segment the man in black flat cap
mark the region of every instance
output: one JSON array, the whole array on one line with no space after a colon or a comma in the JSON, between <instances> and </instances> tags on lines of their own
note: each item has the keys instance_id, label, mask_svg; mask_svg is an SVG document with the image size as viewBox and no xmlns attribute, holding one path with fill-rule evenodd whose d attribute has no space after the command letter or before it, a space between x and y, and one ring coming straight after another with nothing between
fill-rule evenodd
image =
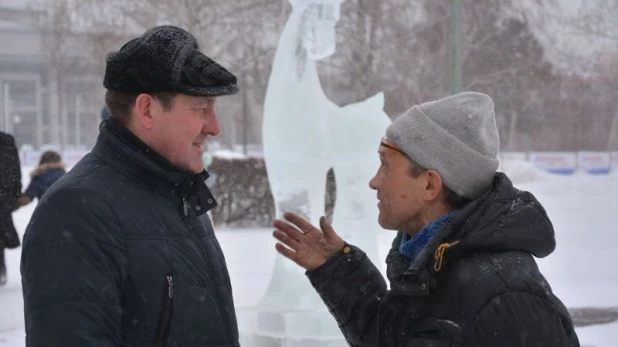
<instances>
[{"instance_id":1,"label":"man in black flat cap","mask_svg":"<svg viewBox=\"0 0 618 347\"><path fill-rule=\"evenodd\" d=\"M106 103L112 117L102 123L96 146L43 196L35 210L24 237L21 267L23 286L27 346L239 346L237 325L230 281L224 257L206 212L217 205L205 182L209 175L203 168L202 153L206 138L220 134L219 122L213 108L216 97L237 93L236 76L200 52L196 40L190 33L172 26L154 27L108 56L104 84L107 89Z\"/></svg>"}]
</instances>

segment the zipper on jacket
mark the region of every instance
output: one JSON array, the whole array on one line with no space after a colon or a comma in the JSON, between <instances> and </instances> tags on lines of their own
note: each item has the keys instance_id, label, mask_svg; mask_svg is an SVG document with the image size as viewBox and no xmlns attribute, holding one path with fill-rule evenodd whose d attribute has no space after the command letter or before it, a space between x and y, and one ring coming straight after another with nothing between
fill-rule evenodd
<instances>
[{"instance_id":1,"label":"zipper on jacket","mask_svg":"<svg viewBox=\"0 0 618 347\"><path fill-rule=\"evenodd\" d=\"M171 275L165 277L162 308L157 325L153 346L158 347L166 347L168 340L172 321L173 309L174 305L173 298L174 293L173 288L173 276Z\"/></svg>"},{"instance_id":2,"label":"zipper on jacket","mask_svg":"<svg viewBox=\"0 0 618 347\"><path fill-rule=\"evenodd\" d=\"M169 299L173 299L173 277L171 276L167 276L168 288L168 297Z\"/></svg>"},{"instance_id":3,"label":"zipper on jacket","mask_svg":"<svg viewBox=\"0 0 618 347\"><path fill-rule=\"evenodd\" d=\"M186 197L186 195L184 195L182 199L183 205L183 212L185 217L189 216L188 215L188 203Z\"/></svg>"}]
</instances>

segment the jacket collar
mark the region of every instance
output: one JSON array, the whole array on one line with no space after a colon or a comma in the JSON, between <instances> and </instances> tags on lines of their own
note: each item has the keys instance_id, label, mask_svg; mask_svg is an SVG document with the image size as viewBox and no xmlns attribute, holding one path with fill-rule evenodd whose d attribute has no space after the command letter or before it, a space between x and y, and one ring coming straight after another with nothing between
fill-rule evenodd
<instances>
[{"instance_id":1,"label":"jacket collar","mask_svg":"<svg viewBox=\"0 0 618 347\"><path fill-rule=\"evenodd\" d=\"M182 199L181 211L185 214L187 207L191 208L196 215L200 215L215 207L217 204L212 194L204 182L210 176L205 170L198 174L194 174L183 170L177 167L164 157L155 151L116 120L111 118L100 123L100 133L93 150L94 154L123 175L150 189L154 190L160 194Z\"/></svg>"},{"instance_id":2,"label":"jacket collar","mask_svg":"<svg viewBox=\"0 0 618 347\"><path fill-rule=\"evenodd\" d=\"M419 283L427 282L425 288L431 283L436 273L441 271L451 263L468 253L488 251L492 252L511 250L528 252L538 257L542 257L551 253L555 246L554 231L544 209L531 193L519 190L513 187L512 183L504 173L496 173L491 189L478 199L473 201L455 213L442 224L411 264L408 258L398 251L403 235L399 232L393 241L387 260L387 274L392 287L399 282L411 281Z\"/></svg>"}]
</instances>

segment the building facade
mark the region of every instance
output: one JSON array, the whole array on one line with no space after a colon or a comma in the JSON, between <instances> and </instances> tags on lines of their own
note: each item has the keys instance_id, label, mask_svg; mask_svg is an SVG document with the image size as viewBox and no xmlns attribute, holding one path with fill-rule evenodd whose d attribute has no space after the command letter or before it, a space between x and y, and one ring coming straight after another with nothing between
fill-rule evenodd
<instances>
[{"instance_id":1,"label":"building facade","mask_svg":"<svg viewBox=\"0 0 618 347\"><path fill-rule=\"evenodd\" d=\"M93 145L97 135L100 116L104 103L102 76L84 70L71 72L57 68L52 62L50 48L46 43L47 37L38 29L32 11L27 8L25 4L13 3L2 0L0 4L0 130L14 134L19 148L30 147L37 149L51 146L60 150L75 149L89 149Z\"/></svg>"}]
</instances>

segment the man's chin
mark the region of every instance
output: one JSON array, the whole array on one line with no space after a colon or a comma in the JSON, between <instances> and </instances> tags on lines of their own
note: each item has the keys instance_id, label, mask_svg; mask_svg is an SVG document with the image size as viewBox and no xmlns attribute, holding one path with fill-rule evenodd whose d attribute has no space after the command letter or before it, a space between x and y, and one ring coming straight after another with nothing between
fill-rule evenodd
<instances>
[{"instance_id":1,"label":"man's chin","mask_svg":"<svg viewBox=\"0 0 618 347\"><path fill-rule=\"evenodd\" d=\"M176 163L175 166L183 171L187 173L194 174L199 174L203 172L204 170L203 164L200 159L200 163L197 162L193 164L191 163L186 163L182 164Z\"/></svg>"},{"instance_id":2,"label":"man's chin","mask_svg":"<svg viewBox=\"0 0 618 347\"><path fill-rule=\"evenodd\" d=\"M194 174L199 174L203 172L204 171L204 167L201 165L199 166L195 166L190 169L190 172Z\"/></svg>"},{"instance_id":3,"label":"man's chin","mask_svg":"<svg viewBox=\"0 0 618 347\"><path fill-rule=\"evenodd\" d=\"M398 226L392 225L386 220L384 218L378 217L378 223L382 229L387 230L399 231L397 230L400 228L396 227Z\"/></svg>"},{"instance_id":4,"label":"man's chin","mask_svg":"<svg viewBox=\"0 0 618 347\"><path fill-rule=\"evenodd\" d=\"M391 230L391 228L389 228L388 223L386 223L380 215L378 218L378 223L383 229L387 230Z\"/></svg>"}]
</instances>

